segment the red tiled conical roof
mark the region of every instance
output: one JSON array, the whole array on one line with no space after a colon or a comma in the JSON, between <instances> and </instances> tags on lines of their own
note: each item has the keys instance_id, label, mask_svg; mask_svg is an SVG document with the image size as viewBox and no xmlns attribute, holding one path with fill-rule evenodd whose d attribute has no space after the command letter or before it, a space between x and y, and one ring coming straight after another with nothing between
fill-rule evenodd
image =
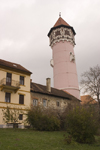
<instances>
[{"instance_id":1,"label":"red tiled conical roof","mask_svg":"<svg viewBox=\"0 0 100 150\"><path fill-rule=\"evenodd\" d=\"M65 22L60 16L59 18L53 27L56 27L61 25L70 26L67 22Z\"/></svg>"},{"instance_id":2,"label":"red tiled conical roof","mask_svg":"<svg viewBox=\"0 0 100 150\"><path fill-rule=\"evenodd\" d=\"M54 29L64 26L62 27L70 28L75 36L75 34L76 34L72 26L71 26L65 21L60 17L59 18L55 24L50 30L48 34L48 38L49 37L53 29L54 31Z\"/></svg>"}]
</instances>

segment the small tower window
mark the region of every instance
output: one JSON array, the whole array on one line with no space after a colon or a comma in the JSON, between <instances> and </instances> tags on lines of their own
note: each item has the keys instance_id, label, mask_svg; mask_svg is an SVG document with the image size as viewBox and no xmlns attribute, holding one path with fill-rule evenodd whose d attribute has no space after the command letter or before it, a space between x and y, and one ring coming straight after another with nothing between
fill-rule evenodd
<instances>
[{"instance_id":1,"label":"small tower window","mask_svg":"<svg viewBox=\"0 0 100 150\"><path fill-rule=\"evenodd\" d=\"M56 31L55 34L55 36L61 35L60 32L61 31Z\"/></svg>"},{"instance_id":2,"label":"small tower window","mask_svg":"<svg viewBox=\"0 0 100 150\"><path fill-rule=\"evenodd\" d=\"M69 35L70 37L70 34L68 30L65 30L65 35Z\"/></svg>"}]
</instances>

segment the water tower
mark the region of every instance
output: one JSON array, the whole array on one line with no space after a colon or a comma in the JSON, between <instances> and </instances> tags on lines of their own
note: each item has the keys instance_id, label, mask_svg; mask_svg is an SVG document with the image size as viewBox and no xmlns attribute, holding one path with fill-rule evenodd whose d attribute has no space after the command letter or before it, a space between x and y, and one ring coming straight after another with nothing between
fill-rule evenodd
<instances>
[{"instance_id":1,"label":"water tower","mask_svg":"<svg viewBox=\"0 0 100 150\"><path fill-rule=\"evenodd\" d=\"M65 91L78 98L79 100L80 96L78 82L77 70L76 69L75 56L74 52L75 40L74 38L75 34L76 34L74 29L66 22L59 16L59 18L55 24L50 30L48 34L49 40L50 38L50 45L52 49L52 58L50 62L52 67L53 67L53 72L54 84L54 88L61 89Z\"/></svg>"}]
</instances>

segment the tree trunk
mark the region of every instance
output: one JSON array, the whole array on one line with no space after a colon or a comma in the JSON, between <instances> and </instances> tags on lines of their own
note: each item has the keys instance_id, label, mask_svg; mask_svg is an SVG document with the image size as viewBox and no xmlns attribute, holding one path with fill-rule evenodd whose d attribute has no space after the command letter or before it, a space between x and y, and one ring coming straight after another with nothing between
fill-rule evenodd
<instances>
[{"instance_id":1,"label":"tree trunk","mask_svg":"<svg viewBox=\"0 0 100 150\"><path fill-rule=\"evenodd\" d=\"M98 109L99 113L99 123L100 121L100 98L98 101L98 105L99 105L98 107L99 111Z\"/></svg>"}]
</instances>

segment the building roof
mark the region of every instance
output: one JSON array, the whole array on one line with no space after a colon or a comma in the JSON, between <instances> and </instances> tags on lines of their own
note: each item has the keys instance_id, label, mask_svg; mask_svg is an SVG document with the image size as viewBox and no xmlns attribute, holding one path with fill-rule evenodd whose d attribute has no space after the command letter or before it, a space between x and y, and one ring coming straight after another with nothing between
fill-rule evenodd
<instances>
[{"instance_id":1,"label":"building roof","mask_svg":"<svg viewBox=\"0 0 100 150\"><path fill-rule=\"evenodd\" d=\"M85 95L81 96L81 104L93 104L98 103L89 95Z\"/></svg>"},{"instance_id":2,"label":"building roof","mask_svg":"<svg viewBox=\"0 0 100 150\"><path fill-rule=\"evenodd\" d=\"M31 72L19 64L18 64L11 62L0 59L0 68L7 68L5 69L13 70L18 72L22 72L26 74L32 74L32 72Z\"/></svg>"},{"instance_id":3,"label":"building roof","mask_svg":"<svg viewBox=\"0 0 100 150\"><path fill-rule=\"evenodd\" d=\"M52 96L64 98L70 100L75 100L80 101L80 100L71 95L66 92L65 92L62 90L61 90L54 88L51 87L51 92L49 92L47 91L47 87L44 85L39 84L31 82L31 92L40 93L40 94L44 94Z\"/></svg>"},{"instance_id":4,"label":"building roof","mask_svg":"<svg viewBox=\"0 0 100 150\"><path fill-rule=\"evenodd\" d=\"M48 38L49 37L52 31L53 30L60 27L65 27L71 29L74 35L76 34L74 29L72 28L74 27L72 27L65 21L60 17L59 18L55 24L50 30L48 34Z\"/></svg>"},{"instance_id":5,"label":"building roof","mask_svg":"<svg viewBox=\"0 0 100 150\"><path fill-rule=\"evenodd\" d=\"M56 27L61 25L70 26L67 22L65 22L60 16L59 18L53 27Z\"/></svg>"}]
</instances>

